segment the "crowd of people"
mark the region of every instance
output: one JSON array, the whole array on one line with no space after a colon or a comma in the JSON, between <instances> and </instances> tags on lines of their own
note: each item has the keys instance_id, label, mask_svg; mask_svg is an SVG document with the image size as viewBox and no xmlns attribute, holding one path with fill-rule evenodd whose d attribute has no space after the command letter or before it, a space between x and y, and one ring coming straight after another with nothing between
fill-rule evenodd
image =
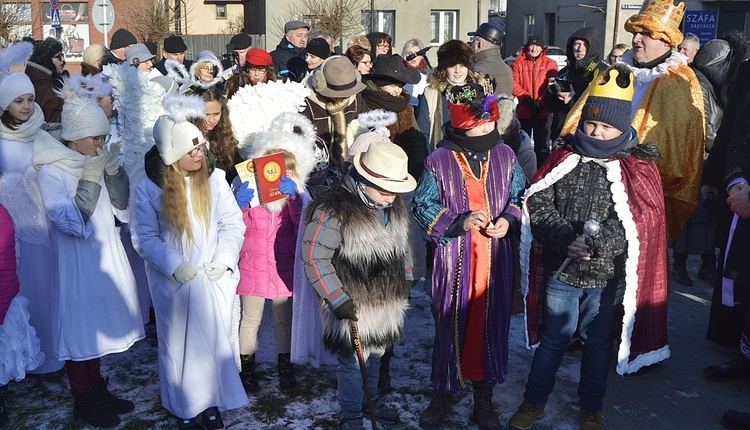
<instances>
[{"instance_id":1,"label":"crowd of people","mask_svg":"<svg viewBox=\"0 0 750 430\"><path fill-rule=\"evenodd\" d=\"M10 380L21 382L27 373L67 372L76 418L95 427L115 427L136 405L111 392L101 369L101 358L126 351L145 336L145 324L156 324L161 402L181 429L223 429L222 411L245 407L260 390L255 357L264 307L270 300L276 337L278 385L282 391L297 387L296 366L337 365L339 430L363 429L365 417L386 426L400 423L399 411L384 400L391 390L390 365L408 317L410 288L428 277L435 328L430 402L419 418L420 427L441 429L452 410L452 395L470 384L473 394L472 422L482 429L502 429L492 392L514 369L508 369L509 333L514 293L523 295L526 341L536 349L520 404L507 426L527 430L543 415L564 353L577 344L582 350L579 388L581 429L599 429L613 350L618 375L640 375L670 357L667 335L668 279L690 286L687 255L701 255L699 278L715 286L707 337L718 344L739 347L737 359L704 368L705 376L720 380L750 379L750 313L746 259L749 202L748 41L736 30L706 43L678 29L686 6L648 2L624 24L633 45L615 44L604 59L597 28L581 28L566 40L567 66L559 71L540 36L532 35L510 67L500 57L505 28L489 21L468 34L470 41L450 40L437 47L434 67L425 55L431 47L411 38L398 50L389 34L374 31L336 49L331 33L302 21L287 21L281 42L270 52L255 46L247 33L230 37L233 54L224 59L205 49L187 60L188 46L178 34L165 38L160 59L125 28L113 32L109 48L94 43L85 50L80 74L68 74L59 40L25 40L0 52L0 426L11 421L5 406ZM750 414L730 410L721 419L726 427L750 429ZM26 72L9 71L22 63Z\"/></svg>"}]
</instances>

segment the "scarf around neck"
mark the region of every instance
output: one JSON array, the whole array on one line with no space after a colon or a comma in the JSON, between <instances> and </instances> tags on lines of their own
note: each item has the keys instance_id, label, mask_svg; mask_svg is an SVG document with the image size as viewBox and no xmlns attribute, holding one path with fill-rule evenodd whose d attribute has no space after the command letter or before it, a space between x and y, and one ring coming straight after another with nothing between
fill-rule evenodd
<instances>
[{"instance_id":1,"label":"scarf around neck","mask_svg":"<svg viewBox=\"0 0 750 430\"><path fill-rule=\"evenodd\" d=\"M44 165L51 165L55 166L77 178L81 179L86 156L69 148L45 132L39 132L33 144L32 160L32 164L37 171Z\"/></svg>"},{"instance_id":2,"label":"scarf around neck","mask_svg":"<svg viewBox=\"0 0 750 430\"><path fill-rule=\"evenodd\" d=\"M576 131L575 137L570 145L570 149L576 153L585 157L601 159L610 158L625 148L632 141L632 129L627 132L622 133L620 136L607 140L596 139L586 135L579 127Z\"/></svg>"},{"instance_id":3,"label":"scarf around neck","mask_svg":"<svg viewBox=\"0 0 750 430\"><path fill-rule=\"evenodd\" d=\"M26 143L33 142L40 128L44 123L44 115L42 109L38 104L34 103L34 109L30 118L19 126L16 130L12 130L3 125L0 125L0 139Z\"/></svg>"},{"instance_id":4,"label":"scarf around neck","mask_svg":"<svg viewBox=\"0 0 750 430\"><path fill-rule=\"evenodd\" d=\"M401 96L395 97L383 91L369 80L368 82L368 86L362 93L364 99L369 109L383 109L391 112L398 113L402 112L410 104L410 97L408 92L402 91Z\"/></svg>"},{"instance_id":5,"label":"scarf around neck","mask_svg":"<svg viewBox=\"0 0 750 430\"><path fill-rule=\"evenodd\" d=\"M472 137L466 136L465 130L455 129L449 122L445 124L445 132L446 138L466 150L481 153L488 151L497 145L501 141L500 136L496 128L491 132L485 135Z\"/></svg>"}]
</instances>

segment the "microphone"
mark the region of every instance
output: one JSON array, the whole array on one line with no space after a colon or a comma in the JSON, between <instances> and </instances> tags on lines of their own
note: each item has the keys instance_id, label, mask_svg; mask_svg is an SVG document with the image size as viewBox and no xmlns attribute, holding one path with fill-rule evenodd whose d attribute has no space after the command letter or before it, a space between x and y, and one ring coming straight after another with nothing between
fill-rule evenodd
<instances>
[{"instance_id":1,"label":"microphone","mask_svg":"<svg viewBox=\"0 0 750 430\"><path fill-rule=\"evenodd\" d=\"M428 50L429 51L431 48L431 46L425 46L427 47L423 48L415 53L410 53L406 56L405 60L407 61L411 61L412 60L418 56L424 56Z\"/></svg>"}]
</instances>

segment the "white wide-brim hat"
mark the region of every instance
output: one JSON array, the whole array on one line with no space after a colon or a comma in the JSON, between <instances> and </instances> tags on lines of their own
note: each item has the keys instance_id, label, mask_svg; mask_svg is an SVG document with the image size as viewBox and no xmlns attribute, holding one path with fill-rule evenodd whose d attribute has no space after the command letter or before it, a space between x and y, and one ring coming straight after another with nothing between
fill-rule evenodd
<instances>
[{"instance_id":1,"label":"white wide-brim hat","mask_svg":"<svg viewBox=\"0 0 750 430\"><path fill-rule=\"evenodd\" d=\"M389 141L372 143L366 151L356 154L353 161L354 167L361 177L376 186L386 191L394 193L404 193L412 191L416 188L417 182L408 172L408 158L405 152L398 146Z\"/></svg>"}]
</instances>

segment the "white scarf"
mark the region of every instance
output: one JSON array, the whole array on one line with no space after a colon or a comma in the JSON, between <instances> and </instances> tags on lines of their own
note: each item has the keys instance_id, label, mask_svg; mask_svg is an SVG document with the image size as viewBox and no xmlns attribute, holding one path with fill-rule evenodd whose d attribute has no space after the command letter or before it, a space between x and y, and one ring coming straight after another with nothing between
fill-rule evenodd
<instances>
[{"instance_id":1,"label":"white scarf","mask_svg":"<svg viewBox=\"0 0 750 430\"><path fill-rule=\"evenodd\" d=\"M34 109L30 118L19 126L16 130L12 130L3 125L0 125L0 139L23 143L33 142L40 128L44 123L44 117L42 109L38 104L34 103Z\"/></svg>"},{"instance_id":2,"label":"white scarf","mask_svg":"<svg viewBox=\"0 0 750 430\"><path fill-rule=\"evenodd\" d=\"M40 131L35 140L33 146L32 163L35 169L39 170L44 165L53 165L70 174L80 179L82 176L84 164L86 157L78 152L71 149L61 143L44 131Z\"/></svg>"}]
</instances>

